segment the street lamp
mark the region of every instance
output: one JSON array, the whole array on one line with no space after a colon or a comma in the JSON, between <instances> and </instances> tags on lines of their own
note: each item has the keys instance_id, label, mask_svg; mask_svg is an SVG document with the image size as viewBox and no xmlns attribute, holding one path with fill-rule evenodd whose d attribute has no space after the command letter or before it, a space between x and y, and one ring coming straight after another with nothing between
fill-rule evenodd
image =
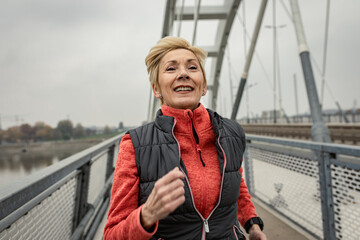
<instances>
[{"instance_id":1,"label":"street lamp","mask_svg":"<svg viewBox=\"0 0 360 240\"><path fill-rule=\"evenodd\" d=\"M276 0L273 0L273 25L266 25L265 28L273 29L273 77L274 83L273 87L274 103L274 123L278 122L277 121L276 112L276 77L277 77L276 73L277 63L276 65L278 53L277 55L278 50L277 45L277 29L286 27L286 25L284 24L280 25L276 25ZM281 112L282 106L281 102L281 98L280 79L279 82L279 98L280 118L281 116Z\"/></svg>"}]
</instances>

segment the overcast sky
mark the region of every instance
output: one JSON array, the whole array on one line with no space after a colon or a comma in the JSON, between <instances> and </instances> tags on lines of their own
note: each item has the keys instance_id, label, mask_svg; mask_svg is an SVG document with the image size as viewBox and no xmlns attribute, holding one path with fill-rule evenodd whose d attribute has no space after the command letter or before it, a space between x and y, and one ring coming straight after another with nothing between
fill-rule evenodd
<instances>
[{"instance_id":1,"label":"overcast sky","mask_svg":"<svg viewBox=\"0 0 360 240\"><path fill-rule=\"evenodd\" d=\"M1 125L2 129L24 122L33 124L37 121L43 121L55 127L59 120L69 118L74 124L81 123L85 126L117 126L121 120L126 125L138 125L147 118L149 94L149 84L144 60L149 50L161 38L165 4L165 0L128 1L110 0L106 1L84 0L73 1L67 0L56 1L40 0L1 0L0 5L0 109ZM359 29L360 17L357 12L360 7L360 1L356 0L338 1L331 1L326 80L329 88L325 89L324 108L335 108L335 101L339 101L344 108L352 108L355 100L360 105L360 83L359 78L360 34ZM277 25L287 24L285 28L278 29L278 38L280 57L280 70L282 105L290 116L295 113L294 81L292 76L296 73L299 96L299 112L309 111L304 82L299 59L294 27L279 0L277 6ZM273 65L272 30L264 27L272 24L272 1L269 1L256 50L265 70L263 70L257 57L254 57L247 83L256 85L249 89L249 103L251 115L261 114L261 111L273 109L272 74ZM230 116L231 108L231 93L229 78L235 87L239 82L244 63L244 45L243 30L240 20L236 17L231 32L229 43L229 57L225 56L221 75L218 111L225 116ZM321 69L324 39L326 0L299 1L307 39L313 57ZM261 0L252 0L245 3L247 29L251 36ZM216 23L209 22L199 25L197 44L208 45L213 36ZM191 41L192 23L183 23L181 35ZM313 64L318 91L320 91L321 78ZM244 97L238 117L247 115ZM243 19L243 3L238 12ZM229 75L229 58L231 66L231 79ZM286 6L290 10L288 1L284 0ZM195 1L185 1L190 5ZM205 97L204 104L209 106ZM234 87L232 94L237 93Z\"/></svg>"}]
</instances>

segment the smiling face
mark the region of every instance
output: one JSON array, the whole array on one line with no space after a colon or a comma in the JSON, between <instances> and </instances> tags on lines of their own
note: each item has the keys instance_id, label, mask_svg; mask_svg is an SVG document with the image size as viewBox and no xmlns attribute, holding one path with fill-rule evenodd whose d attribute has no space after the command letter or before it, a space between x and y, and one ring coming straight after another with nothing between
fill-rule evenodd
<instances>
[{"instance_id":1,"label":"smiling face","mask_svg":"<svg viewBox=\"0 0 360 240\"><path fill-rule=\"evenodd\" d=\"M204 76L197 58L191 51L184 49L177 49L169 52L163 56L159 64L158 81L158 86L153 85L153 92L157 98L161 98L164 104L177 109L189 109L193 110L198 107L201 96L206 94L206 85L204 82Z\"/></svg>"}]
</instances>

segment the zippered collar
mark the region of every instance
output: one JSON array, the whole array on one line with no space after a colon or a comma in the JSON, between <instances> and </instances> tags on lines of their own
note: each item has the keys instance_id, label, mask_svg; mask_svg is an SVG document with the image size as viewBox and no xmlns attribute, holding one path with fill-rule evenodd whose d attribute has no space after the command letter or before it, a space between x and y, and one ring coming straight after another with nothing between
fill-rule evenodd
<instances>
[{"instance_id":1,"label":"zippered collar","mask_svg":"<svg viewBox=\"0 0 360 240\"><path fill-rule=\"evenodd\" d=\"M164 105L162 106L161 111L165 116L169 116L174 117L176 121L176 125L174 129L175 133L188 134L193 134L193 127L195 128L197 133L200 133L211 128L211 123L210 119L209 114L204 106L200 103L199 107L193 110L187 109L186 110L182 109L177 109Z\"/></svg>"},{"instance_id":2,"label":"zippered collar","mask_svg":"<svg viewBox=\"0 0 360 240\"><path fill-rule=\"evenodd\" d=\"M219 136L219 131L222 127L222 117L215 112L209 109L206 109L201 103L198 108L193 111L189 110L175 109L168 106L163 105L162 109L159 109L155 121L155 126L161 130L168 133L172 133L175 120L176 118L176 129L173 129L176 131L192 133L192 126L187 121L193 120L196 130L199 132L212 126L216 138L220 137ZM166 113L164 115L162 110ZM209 114L204 114L207 112Z\"/></svg>"}]
</instances>

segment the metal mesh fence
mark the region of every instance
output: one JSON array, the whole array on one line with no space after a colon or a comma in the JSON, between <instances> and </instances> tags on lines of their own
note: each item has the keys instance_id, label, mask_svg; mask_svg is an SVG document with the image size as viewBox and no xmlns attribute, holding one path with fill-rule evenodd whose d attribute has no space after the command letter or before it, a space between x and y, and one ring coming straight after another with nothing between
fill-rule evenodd
<instances>
[{"instance_id":1,"label":"metal mesh fence","mask_svg":"<svg viewBox=\"0 0 360 240\"><path fill-rule=\"evenodd\" d=\"M72 232L74 208L76 191L77 177L75 176L45 199L33 208L25 215L20 218L9 227L0 233L0 240L44 239L70 239Z\"/></svg>"},{"instance_id":2,"label":"metal mesh fence","mask_svg":"<svg viewBox=\"0 0 360 240\"><path fill-rule=\"evenodd\" d=\"M312 158L311 152L304 152L304 154L290 154L276 151L274 147L269 146L264 149L248 145L248 152L252 167L251 173L254 180L252 187L255 195L260 199L267 203L290 219L302 226L311 232L322 238L323 234L321 205L319 188L318 165Z\"/></svg>"},{"instance_id":3,"label":"metal mesh fence","mask_svg":"<svg viewBox=\"0 0 360 240\"><path fill-rule=\"evenodd\" d=\"M335 222L336 238L339 239L356 240L360 239L360 171L358 171L334 164L331 165L332 189L334 204Z\"/></svg>"},{"instance_id":4,"label":"metal mesh fence","mask_svg":"<svg viewBox=\"0 0 360 240\"><path fill-rule=\"evenodd\" d=\"M108 193L111 186L112 165L116 160L119 142L123 134L119 135L100 143L96 146L85 150L73 156L71 156L33 175L14 186L14 189L8 188L1 193L0 200L0 240L15 239L82 239L87 237L91 240L99 223L97 220L98 214L103 214L102 209L109 204L108 197ZM114 148L116 152L113 153Z\"/></svg>"}]
</instances>

